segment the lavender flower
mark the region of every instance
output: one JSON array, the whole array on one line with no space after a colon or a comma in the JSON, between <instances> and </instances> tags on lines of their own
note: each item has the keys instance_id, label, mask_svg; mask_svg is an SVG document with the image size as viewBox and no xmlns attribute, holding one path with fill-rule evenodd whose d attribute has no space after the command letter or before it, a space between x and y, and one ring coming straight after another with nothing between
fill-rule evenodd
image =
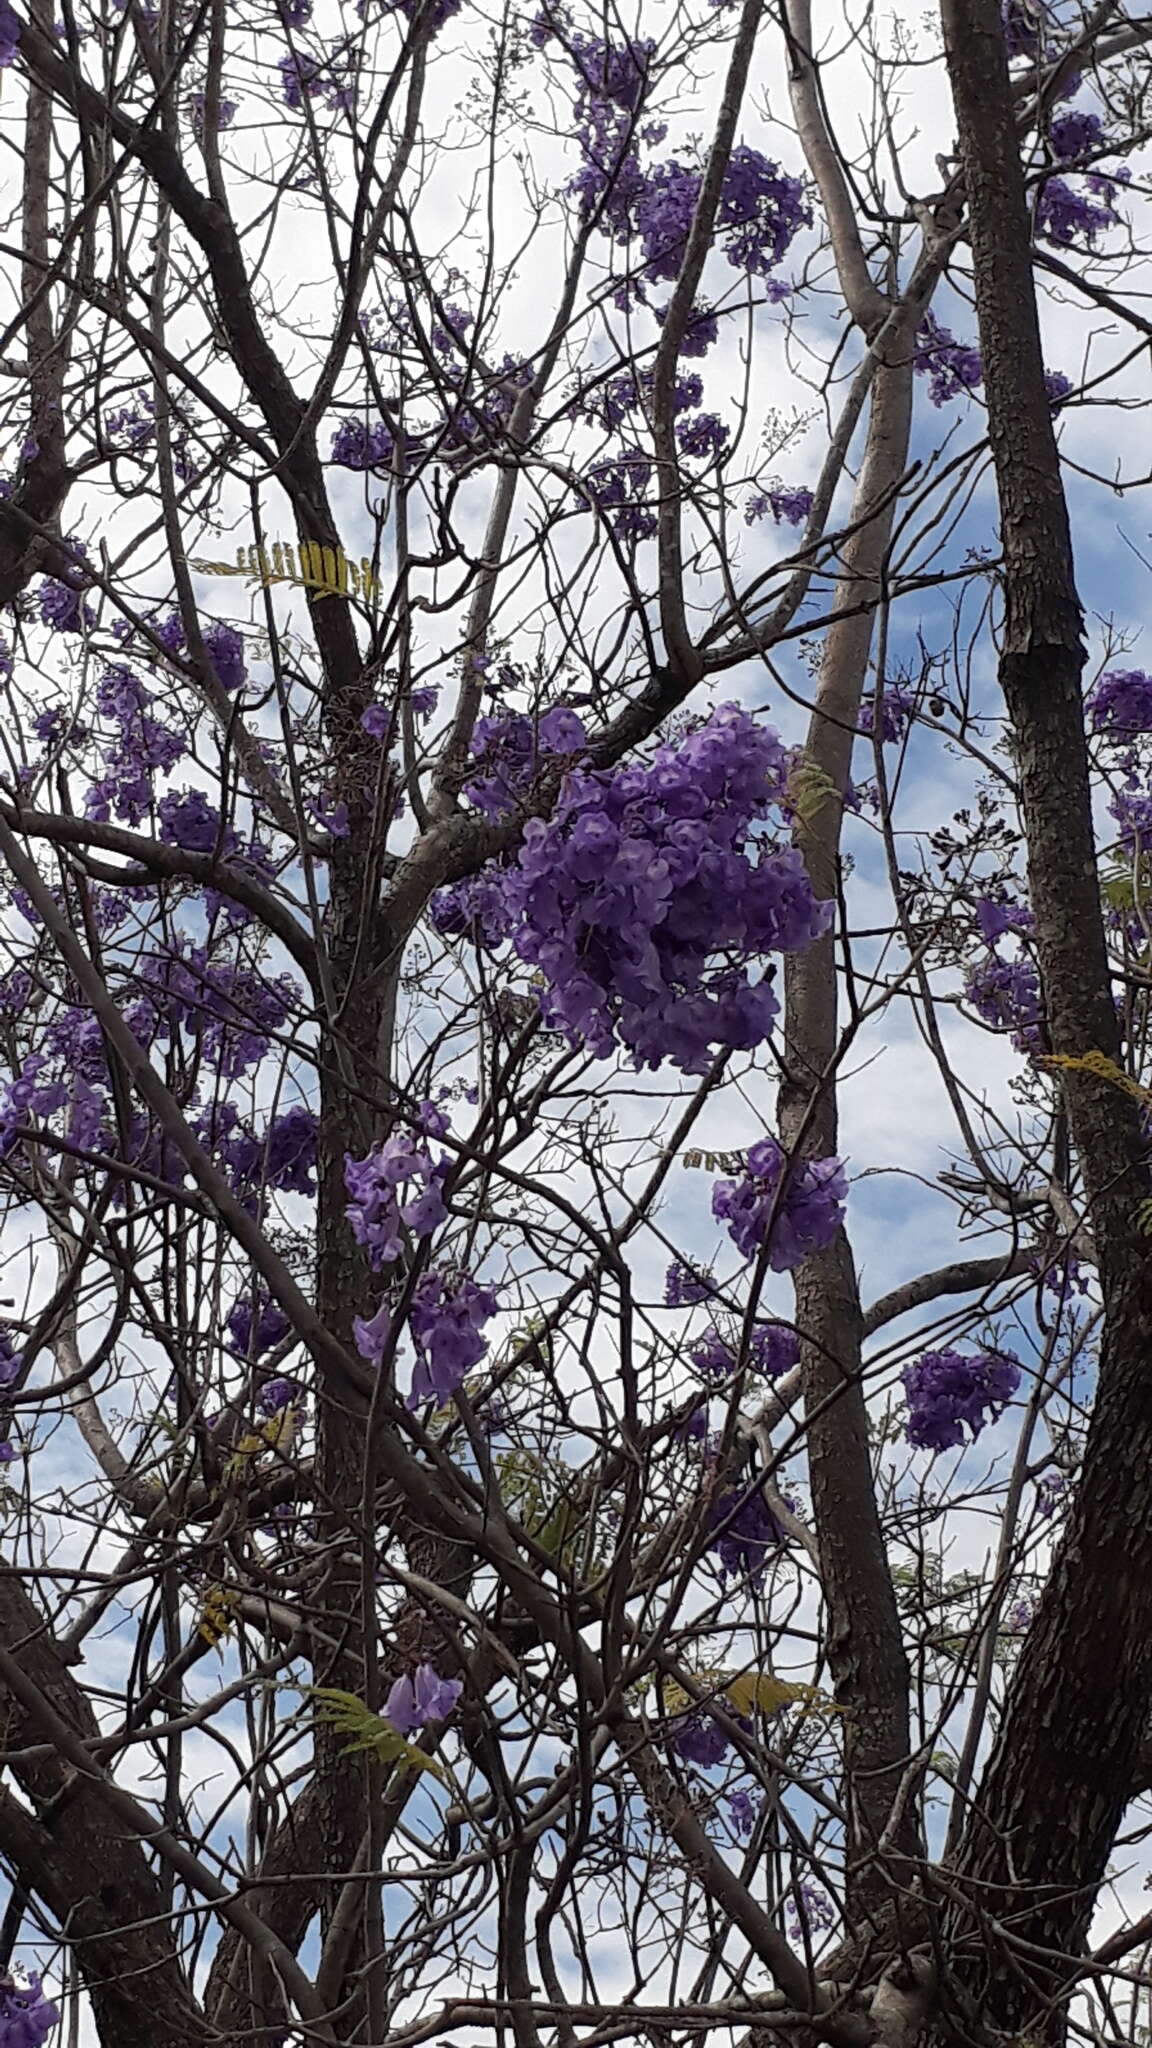
<instances>
[{"instance_id":1,"label":"lavender flower","mask_svg":"<svg viewBox=\"0 0 1152 2048\"><path fill-rule=\"evenodd\" d=\"M1152 731L1152 677L1140 670L1110 670L1102 675L1085 699L1085 708L1094 731L1127 740Z\"/></svg>"},{"instance_id":2,"label":"lavender flower","mask_svg":"<svg viewBox=\"0 0 1152 2048\"><path fill-rule=\"evenodd\" d=\"M383 468L391 464L395 438L384 422L369 423L360 418L342 420L333 433L330 450L330 460L337 465L358 471Z\"/></svg>"},{"instance_id":3,"label":"lavender flower","mask_svg":"<svg viewBox=\"0 0 1152 2048\"><path fill-rule=\"evenodd\" d=\"M779 739L732 704L679 744L662 746L651 763L612 771L572 770L550 821L528 820L516 865L502 873L501 887L519 956L540 971L546 987L541 1006L545 1023L606 1058L618 1038L641 1066L669 1061L687 1073L706 1071L711 1042L751 1050L769 1035L778 1007L769 977L752 981L746 962L771 951L798 950L826 927L830 909L815 902L800 853L750 834L749 827L783 796L788 764Z\"/></svg>"},{"instance_id":4,"label":"lavender flower","mask_svg":"<svg viewBox=\"0 0 1152 2048\"><path fill-rule=\"evenodd\" d=\"M1019 1363L1010 1352L982 1351L967 1355L949 1348L938 1352L928 1352L904 1369L902 1379L908 1403L907 1439L911 1445L937 1453L964 1444L966 1426L974 1443L988 1422L996 1420L1017 1390L1021 1378Z\"/></svg>"},{"instance_id":5,"label":"lavender flower","mask_svg":"<svg viewBox=\"0 0 1152 2048\"><path fill-rule=\"evenodd\" d=\"M226 1319L226 1328L234 1348L246 1357L258 1359L276 1346L289 1332L291 1324L281 1309L262 1288L254 1294L249 1290L236 1301Z\"/></svg>"},{"instance_id":6,"label":"lavender flower","mask_svg":"<svg viewBox=\"0 0 1152 2048\"><path fill-rule=\"evenodd\" d=\"M20 1983L6 1971L0 1978L0 2048L38 2048L59 2021L59 2013L55 2004L46 1998L38 1974L30 1972L25 1983Z\"/></svg>"},{"instance_id":7,"label":"lavender flower","mask_svg":"<svg viewBox=\"0 0 1152 2048\"><path fill-rule=\"evenodd\" d=\"M917 333L913 365L917 373L929 375L929 396L935 406L940 407L963 392L976 388L983 380L982 358L978 347L958 343L949 330L939 325L931 313L926 311Z\"/></svg>"},{"instance_id":8,"label":"lavender flower","mask_svg":"<svg viewBox=\"0 0 1152 2048\"><path fill-rule=\"evenodd\" d=\"M11 66L15 58L21 35L21 23L6 0L0 0L0 69Z\"/></svg>"},{"instance_id":9,"label":"lavender flower","mask_svg":"<svg viewBox=\"0 0 1152 2048\"><path fill-rule=\"evenodd\" d=\"M442 1679L431 1664L425 1663L417 1668L414 1674L399 1677L391 1687L384 1706L384 1716L401 1735L406 1737L416 1733L430 1722L447 1720L454 1710L463 1690L462 1680Z\"/></svg>"},{"instance_id":10,"label":"lavender flower","mask_svg":"<svg viewBox=\"0 0 1152 2048\"><path fill-rule=\"evenodd\" d=\"M806 487L790 487L778 484L756 493L746 503L744 515L745 523L751 525L770 512L774 521L797 525L805 524L811 514L814 494Z\"/></svg>"},{"instance_id":11,"label":"lavender flower","mask_svg":"<svg viewBox=\"0 0 1152 2048\"><path fill-rule=\"evenodd\" d=\"M728 1752L729 1738L714 1716L701 1708L693 1713L681 1716L670 1726L667 1746L681 1759L705 1769L711 1768L723 1761Z\"/></svg>"},{"instance_id":12,"label":"lavender flower","mask_svg":"<svg viewBox=\"0 0 1152 2048\"><path fill-rule=\"evenodd\" d=\"M495 1295L463 1274L453 1280L440 1273L426 1275L414 1292L409 1315L410 1327L418 1354L408 1404L411 1409L432 1399L441 1407L452 1397L470 1370L481 1362L487 1351L487 1341L481 1331L499 1306Z\"/></svg>"},{"instance_id":13,"label":"lavender flower","mask_svg":"<svg viewBox=\"0 0 1152 2048\"><path fill-rule=\"evenodd\" d=\"M439 1185L448 1162L435 1168L429 1155L402 1133L394 1130L383 1145L358 1162L348 1155L345 1160L345 1185L352 1199L345 1211L357 1242L367 1250L374 1271L399 1258L403 1249L402 1224L419 1236L430 1235L447 1217Z\"/></svg>"},{"instance_id":14,"label":"lavender flower","mask_svg":"<svg viewBox=\"0 0 1152 2048\"><path fill-rule=\"evenodd\" d=\"M834 1157L799 1162L778 1196L786 1155L771 1137L752 1147L748 1154L748 1172L741 1181L718 1181L713 1188L712 1207L715 1218L727 1222L731 1236L745 1259L757 1256L771 1232L769 1262L775 1272L791 1270L811 1253L827 1247L842 1224L847 1193L847 1177L842 1163Z\"/></svg>"},{"instance_id":15,"label":"lavender flower","mask_svg":"<svg viewBox=\"0 0 1152 2048\"><path fill-rule=\"evenodd\" d=\"M673 1308L692 1307L713 1297L718 1290L711 1274L674 1259L667 1269L665 1276L664 1305Z\"/></svg>"}]
</instances>

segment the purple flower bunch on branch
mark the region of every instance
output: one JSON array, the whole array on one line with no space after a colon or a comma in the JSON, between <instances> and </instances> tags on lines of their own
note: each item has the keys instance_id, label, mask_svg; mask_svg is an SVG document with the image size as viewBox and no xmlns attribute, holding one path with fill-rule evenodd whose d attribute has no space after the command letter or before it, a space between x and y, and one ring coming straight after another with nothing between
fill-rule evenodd
<instances>
[{"instance_id":1,"label":"purple flower bunch on branch","mask_svg":"<svg viewBox=\"0 0 1152 2048\"><path fill-rule=\"evenodd\" d=\"M345 1210L356 1240L366 1251L374 1271L399 1259L404 1247L403 1227L418 1237L429 1236L447 1217L441 1189L450 1163L446 1155L436 1166L427 1152L401 1131L393 1131L383 1145L358 1161L347 1155L345 1161L345 1186L352 1199Z\"/></svg>"},{"instance_id":2,"label":"purple flower bunch on branch","mask_svg":"<svg viewBox=\"0 0 1152 2048\"><path fill-rule=\"evenodd\" d=\"M953 1348L927 1353L904 1369L902 1379L908 1405L906 1433L909 1444L937 1453L964 1444L966 1427L974 1443L986 1425L997 1418L1017 1391L1021 1378L1019 1362L1012 1353L996 1350L963 1354Z\"/></svg>"},{"instance_id":3,"label":"purple flower bunch on branch","mask_svg":"<svg viewBox=\"0 0 1152 2048\"><path fill-rule=\"evenodd\" d=\"M774 1139L768 1138L751 1147L747 1156L747 1172L741 1180L719 1180L713 1187L712 1210L716 1219L727 1223L731 1237L744 1257L751 1260L769 1243L769 1265L774 1272L790 1271L809 1255L828 1246L841 1226L849 1187L843 1163L834 1157L798 1161L788 1173L785 1152Z\"/></svg>"},{"instance_id":4,"label":"purple flower bunch on branch","mask_svg":"<svg viewBox=\"0 0 1152 2048\"><path fill-rule=\"evenodd\" d=\"M752 1050L768 1037L779 1010L769 977L751 978L748 961L805 947L828 926L832 906L816 902L800 853L756 829L785 791L788 757L776 734L730 703L680 743L662 747L651 763L607 771L577 770L567 776L552 820L529 819L517 863L504 873L502 885L517 952L543 976L543 1020L604 1058L621 1043L641 1066L657 1067L666 1060L688 1074L706 1071L713 1045Z\"/></svg>"}]
</instances>

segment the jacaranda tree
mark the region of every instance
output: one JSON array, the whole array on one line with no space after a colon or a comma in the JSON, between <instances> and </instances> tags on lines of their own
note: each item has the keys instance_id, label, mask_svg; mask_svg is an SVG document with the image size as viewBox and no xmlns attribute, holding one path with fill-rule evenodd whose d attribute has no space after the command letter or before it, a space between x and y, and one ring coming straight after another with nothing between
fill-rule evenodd
<instances>
[{"instance_id":1,"label":"jacaranda tree","mask_svg":"<svg viewBox=\"0 0 1152 2048\"><path fill-rule=\"evenodd\" d=\"M1142 1915L1152 1761L1152 676L1138 667L1148 308L1141 153L1151 120L1146 19L1113 0L943 0L943 20L797 0L515 6L420 0L0 0L0 125L8 200L0 259L0 687L0 1511L0 2046L526 2048L1135 2044L1152 2033L1152 1915Z\"/></svg>"}]
</instances>

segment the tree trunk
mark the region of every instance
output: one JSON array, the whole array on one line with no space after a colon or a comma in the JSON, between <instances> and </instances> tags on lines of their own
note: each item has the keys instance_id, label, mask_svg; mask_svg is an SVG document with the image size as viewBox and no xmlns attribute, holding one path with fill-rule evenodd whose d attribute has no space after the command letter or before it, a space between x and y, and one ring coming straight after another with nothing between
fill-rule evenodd
<instances>
[{"instance_id":1,"label":"tree trunk","mask_svg":"<svg viewBox=\"0 0 1152 2048\"><path fill-rule=\"evenodd\" d=\"M1083 1071L1063 1076L1069 1119L1097 1244L1106 1314L1096 1399L1077 1499L1036 1620L1028 1635L959 1860L972 1914L953 1909L949 1934L960 1981L988 2023L1058 2041L1064 2033L1059 1957L1078 1954L1134 1777L1152 1686L1152 1321L1152 1247L1138 1227L1137 1209L1148 1188L1137 1109L1123 1092ZM1031 229L997 0L944 0L943 20L969 208L976 296L1003 545L1004 619L1000 677L1014 739L1035 931L1051 1043L1057 1055L1120 1054L1119 1033L1109 979L1096 864L1080 683L1084 654L1067 511L1044 376L1031 256ZM1047 1954L1017 1953L1010 1965L982 1927L968 1963L963 1944L984 1914Z\"/></svg>"}]
</instances>

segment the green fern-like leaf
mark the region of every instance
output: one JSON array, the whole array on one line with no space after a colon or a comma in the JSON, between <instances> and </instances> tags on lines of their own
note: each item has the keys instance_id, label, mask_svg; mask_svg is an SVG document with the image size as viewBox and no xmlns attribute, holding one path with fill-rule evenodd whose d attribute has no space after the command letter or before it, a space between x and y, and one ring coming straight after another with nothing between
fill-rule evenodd
<instances>
[{"instance_id":1,"label":"green fern-like leaf","mask_svg":"<svg viewBox=\"0 0 1152 2048\"><path fill-rule=\"evenodd\" d=\"M429 1772L444 1784L449 1783L445 1772L436 1760L400 1735L391 1723L374 1713L354 1695L337 1688L313 1687L306 1689L307 1695L317 1703L317 1717L339 1734L347 1736L345 1754L372 1751L386 1764Z\"/></svg>"}]
</instances>

